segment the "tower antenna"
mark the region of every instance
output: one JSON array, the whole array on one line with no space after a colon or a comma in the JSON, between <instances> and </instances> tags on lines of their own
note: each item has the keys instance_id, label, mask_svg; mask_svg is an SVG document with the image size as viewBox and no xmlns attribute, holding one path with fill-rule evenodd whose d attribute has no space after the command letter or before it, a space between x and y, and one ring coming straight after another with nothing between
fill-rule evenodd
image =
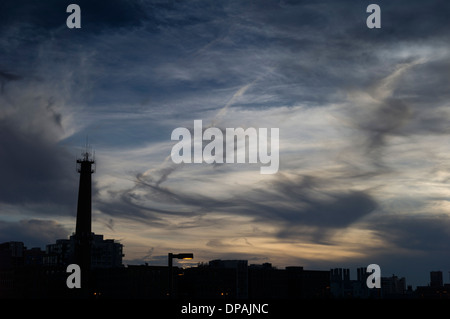
<instances>
[{"instance_id":1,"label":"tower antenna","mask_svg":"<svg viewBox=\"0 0 450 319\"><path fill-rule=\"evenodd\" d=\"M89 153L88 150L89 144L89 140L88 135L86 135L86 139L85 150L86 154Z\"/></svg>"}]
</instances>

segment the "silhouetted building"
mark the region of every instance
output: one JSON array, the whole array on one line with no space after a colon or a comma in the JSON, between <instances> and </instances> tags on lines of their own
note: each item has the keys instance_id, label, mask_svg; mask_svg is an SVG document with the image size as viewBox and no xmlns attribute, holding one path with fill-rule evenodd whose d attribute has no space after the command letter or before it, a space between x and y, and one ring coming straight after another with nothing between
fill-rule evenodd
<instances>
[{"instance_id":1,"label":"silhouetted building","mask_svg":"<svg viewBox=\"0 0 450 319\"><path fill-rule=\"evenodd\" d=\"M417 287L415 292L415 296L420 299L450 299L450 286L449 284L445 284L444 286L439 287L423 286L419 286Z\"/></svg>"},{"instance_id":2,"label":"silhouetted building","mask_svg":"<svg viewBox=\"0 0 450 319\"><path fill-rule=\"evenodd\" d=\"M0 244L0 269L9 269L20 266L24 265L24 257L25 247L23 242L11 241Z\"/></svg>"},{"instance_id":3,"label":"silhouetted building","mask_svg":"<svg viewBox=\"0 0 450 319\"><path fill-rule=\"evenodd\" d=\"M13 241L0 244L0 298L40 298L52 295L62 297L61 290L55 288L58 284L55 278L62 279L61 283L66 283L62 276L66 276L65 269L63 274L62 269L57 269L53 267L43 267L45 252L38 248L27 249L22 242Z\"/></svg>"},{"instance_id":4,"label":"silhouetted building","mask_svg":"<svg viewBox=\"0 0 450 319\"><path fill-rule=\"evenodd\" d=\"M46 244L46 255L44 258L44 264L50 266L66 266L72 263L74 259L74 241L69 239L59 239L53 244Z\"/></svg>"},{"instance_id":5,"label":"silhouetted building","mask_svg":"<svg viewBox=\"0 0 450 319\"><path fill-rule=\"evenodd\" d=\"M38 247L33 247L33 248L25 250L24 258L25 258L24 262L26 266L27 265L42 266L44 261L45 253L46 252L42 250Z\"/></svg>"},{"instance_id":6,"label":"silhouetted building","mask_svg":"<svg viewBox=\"0 0 450 319\"><path fill-rule=\"evenodd\" d=\"M103 235L99 235L93 234L93 238L91 250L91 266L94 268L107 268L122 267L122 257L124 256L123 251L123 245L117 242L112 239L103 239Z\"/></svg>"},{"instance_id":7,"label":"silhouetted building","mask_svg":"<svg viewBox=\"0 0 450 319\"><path fill-rule=\"evenodd\" d=\"M178 297L217 299L288 299L311 298L329 298L330 275L329 271L304 270L303 267L288 267L279 270L268 263L261 265L248 265L247 260L213 260L206 264L182 270L176 278L179 282Z\"/></svg>"},{"instance_id":8,"label":"silhouetted building","mask_svg":"<svg viewBox=\"0 0 450 319\"><path fill-rule=\"evenodd\" d=\"M164 299L168 298L168 266L131 265L126 266L128 267L102 268L92 269L91 297L98 298L143 299L147 298L156 299ZM176 266L173 269L176 276L181 272ZM177 287L177 281L175 281L175 290Z\"/></svg>"},{"instance_id":9,"label":"silhouetted building","mask_svg":"<svg viewBox=\"0 0 450 319\"><path fill-rule=\"evenodd\" d=\"M324 298L329 296L330 288L330 271L308 270L304 270L303 267L286 267L286 270L288 278L288 293L290 298Z\"/></svg>"},{"instance_id":10,"label":"silhouetted building","mask_svg":"<svg viewBox=\"0 0 450 319\"><path fill-rule=\"evenodd\" d=\"M259 298L282 299L315 298L328 298L330 295L330 271L306 270L302 267L287 267L284 269L278 269L267 263L261 265L251 265L249 268L249 298L257 299Z\"/></svg>"},{"instance_id":11,"label":"silhouetted building","mask_svg":"<svg viewBox=\"0 0 450 319\"><path fill-rule=\"evenodd\" d=\"M430 282L428 286L418 286L416 289L416 295L418 298L431 299L450 299L450 284L443 284L443 278L442 271L430 271Z\"/></svg>"},{"instance_id":12,"label":"silhouetted building","mask_svg":"<svg viewBox=\"0 0 450 319\"><path fill-rule=\"evenodd\" d=\"M385 298L398 298L405 295L406 293L406 281L404 277L400 278L394 275L390 276L392 277L381 277L381 295Z\"/></svg>"},{"instance_id":13,"label":"silhouetted building","mask_svg":"<svg viewBox=\"0 0 450 319\"><path fill-rule=\"evenodd\" d=\"M234 293L235 298L248 298L248 260L214 260L209 262L209 267L212 269L228 269L232 270L235 274L235 284L236 282L235 291L235 295Z\"/></svg>"},{"instance_id":14,"label":"silhouetted building","mask_svg":"<svg viewBox=\"0 0 450 319\"><path fill-rule=\"evenodd\" d=\"M249 266L249 297L256 299L268 298L275 299L285 299L289 297L288 281L289 281L288 275L285 269L278 269L274 267L269 263L263 263L265 264L257 265L253 264Z\"/></svg>"},{"instance_id":15,"label":"silhouetted building","mask_svg":"<svg viewBox=\"0 0 450 319\"><path fill-rule=\"evenodd\" d=\"M111 239L103 239L103 235L97 235L92 233L91 237L92 239L90 245L90 268L105 268L122 267L123 245ZM48 244L46 247L46 254L44 258L44 264L51 266L66 266L74 262L74 253L76 245L76 239L74 235L67 239L58 239L55 244Z\"/></svg>"},{"instance_id":16,"label":"silhouetted building","mask_svg":"<svg viewBox=\"0 0 450 319\"><path fill-rule=\"evenodd\" d=\"M365 267L358 267L357 270L357 276L356 280L352 280L350 276L350 269L335 268L330 270L330 281L331 293L332 297L337 298L357 298L361 299L372 298L381 298L381 293L380 289L375 288L371 289L367 287L367 283L366 282L369 274L367 272Z\"/></svg>"},{"instance_id":17,"label":"silhouetted building","mask_svg":"<svg viewBox=\"0 0 450 319\"><path fill-rule=\"evenodd\" d=\"M23 242L11 241L0 244L0 269L9 269L33 265L43 265L43 262L45 254L40 248L36 247L29 249L25 247Z\"/></svg>"},{"instance_id":18,"label":"silhouetted building","mask_svg":"<svg viewBox=\"0 0 450 319\"><path fill-rule=\"evenodd\" d=\"M179 283L178 296L187 296L195 298L208 298L210 299L223 298L244 299L248 297L248 264L247 260L214 260L205 265L184 269L176 278Z\"/></svg>"},{"instance_id":19,"label":"silhouetted building","mask_svg":"<svg viewBox=\"0 0 450 319\"><path fill-rule=\"evenodd\" d=\"M350 270L341 268L335 268L330 270L330 287L331 293L333 297L344 298L348 298L353 297L353 289L352 285L350 281Z\"/></svg>"},{"instance_id":20,"label":"silhouetted building","mask_svg":"<svg viewBox=\"0 0 450 319\"><path fill-rule=\"evenodd\" d=\"M443 285L443 276L442 271L431 271L430 274L430 286L433 287L442 287Z\"/></svg>"}]
</instances>

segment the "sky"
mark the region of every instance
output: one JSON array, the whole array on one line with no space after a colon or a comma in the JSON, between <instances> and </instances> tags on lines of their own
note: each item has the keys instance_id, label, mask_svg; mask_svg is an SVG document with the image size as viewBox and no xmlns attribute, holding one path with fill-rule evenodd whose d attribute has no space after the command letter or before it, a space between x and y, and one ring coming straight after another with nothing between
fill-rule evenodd
<instances>
[{"instance_id":1,"label":"sky","mask_svg":"<svg viewBox=\"0 0 450 319\"><path fill-rule=\"evenodd\" d=\"M179 1L89 1L85 0L61 1L6 0L0 3L0 223L0 241L22 240L27 247L41 247L74 233L78 184L77 162L87 142L95 152L96 171L93 177L93 231L124 244L124 264L165 265L168 253L193 252L195 258L185 266L216 259L247 259L249 264L269 262L277 267L302 266L307 269L351 268L351 278L356 278L356 268L374 263L380 265L382 276L406 277L407 285L428 285L430 271L441 270L447 283L450 266L450 89L450 3L446 1L343 1L201 0ZM175 164L171 158L171 132L180 126L193 130L194 120L202 120L205 127L230 128L279 128L279 171L275 174L260 174L261 164ZM68 29L66 7L73 2L81 7L81 29ZM381 29L368 29L366 7L373 2L381 7Z\"/></svg>"}]
</instances>

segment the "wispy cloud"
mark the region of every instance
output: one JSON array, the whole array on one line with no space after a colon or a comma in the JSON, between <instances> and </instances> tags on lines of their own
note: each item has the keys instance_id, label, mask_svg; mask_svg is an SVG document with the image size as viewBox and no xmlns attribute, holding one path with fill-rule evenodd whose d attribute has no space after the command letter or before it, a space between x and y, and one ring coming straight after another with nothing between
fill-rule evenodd
<instances>
[{"instance_id":1,"label":"wispy cloud","mask_svg":"<svg viewBox=\"0 0 450 319\"><path fill-rule=\"evenodd\" d=\"M190 247L207 260L218 247L228 256L265 260L265 251L287 264L301 262L329 267L325 259L356 262L384 262L395 268L405 264L395 254L410 260L419 255L438 262L450 235L444 230L449 212L446 185L449 179L447 159L449 80L449 3L439 1L398 3L382 1L383 27L375 32L365 27L365 3L321 1L313 3L285 1L280 2L200 1L185 2L117 1L102 5L80 0L83 14L82 29L76 31L65 28L65 10L57 0L43 3L5 1L0 14L0 174L6 182L0 188L2 229L21 229L18 233L36 226L36 221L18 224L20 219L34 221L46 216L63 221L74 217L77 183L74 160L87 135L95 148L98 166L94 178L94 229L122 238L129 260L162 260L168 249ZM191 127L195 118L215 127L276 127L280 129L280 173L273 176L261 176L253 165L176 165L170 161L171 131L177 127ZM57 224L45 223L59 235L65 234ZM429 237L437 244L431 250Z\"/></svg>"}]
</instances>

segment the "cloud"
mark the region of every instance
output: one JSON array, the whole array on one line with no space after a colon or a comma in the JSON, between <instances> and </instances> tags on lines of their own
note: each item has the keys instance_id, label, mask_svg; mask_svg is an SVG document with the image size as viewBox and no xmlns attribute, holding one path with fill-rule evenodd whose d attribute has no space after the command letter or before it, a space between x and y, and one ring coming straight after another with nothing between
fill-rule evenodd
<instances>
[{"instance_id":1,"label":"cloud","mask_svg":"<svg viewBox=\"0 0 450 319\"><path fill-rule=\"evenodd\" d=\"M29 219L25 220L21 220L17 222L10 222L0 221L0 242L13 241L22 241L29 248L36 247L45 248L46 244L54 243L56 239L68 238L70 232L61 224L53 220Z\"/></svg>"},{"instance_id":2,"label":"cloud","mask_svg":"<svg viewBox=\"0 0 450 319\"><path fill-rule=\"evenodd\" d=\"M418 252L422 254L431 254L438 252L443 254L448 249L450 237L450 233L449 229L450 219L448 215L430 215L416 215L405 214L401 215L374 216L370 220L370 227L377 232L378 236L394 247L394 249L405 250L412 252Z\"/></svg>"},{"instance_id":3,"label":"cloud","mask_svg":"<svg viewBox=\"0 0 450 319\"><path fill-rule=\"evenodd\" d=\"M4 178L4 182L0 185L0 201L7 203L25 203L34 204L51 203L63 206L70 206L75 201L74 190L76 186L76 175L68 168L74 165L74 157L62 147L58 145L58 136L63 133L61 115L55 103L55 96L50 94L46 96L46 92L35 81L14 79L15 81L10 80L5 84L3 92L0 97L1 108L0 115L0 175Z\"/></svg>"},{"instance_id":4,"label":"cloud","mask_svg":"<svg viewBox=\"0 0 450 319\"><path fill-rule=\"evenodd\" d=\"M377 202L368 192L346 189L342 184L340 188L332 189L333 181L317 177L307 176L299 176L292 178L280 177L274 182L269 184L266 189L258 191L258 201L246 203L244 211L251 215L259 222L278 224L280 228L276 236L281 239L302 240L317 242L328 241L334 230L350 227L354 223L373 212L377 207Z\"/></svg>"},{"instance_id":5,"label":"cloud","mask_svg":"<svg viewBox=\"0 0 450 319\"><path fill-rule=\"evenodd\" d=\"M193 241L205 259L217 248L240 250L234 254L229 250L218 258L260 256L267 249L293 261L323 260L327 254L355 260L370 255L363 249L372 248L370 254L388 260L396 251L406 256L425 254L435 261L446 246L446 219L436 215L450 213L446 204L447 158L448 112L449 2L439 1L401 3L381 0L382 28L374 31L365 26L367 2L341 1L263 1L259 2L225 1L191 1L185 2L143 1L77 2L82 10L82 30L68 30L65 25L67 2L53 1L46 2L22 1L0 3L0 106L0 175L9 182L0 185L0 202L18 215L3 212L6 220L16 219L25 209L32 220L44 215L57 216L75 212L77 181L75 157L68 148L79 148L88 134L96 149L98 166L94 179L94 219L108 231L121 234L123 238L138 236L145 261L166 258L161 250ZM266 178L259 176L259 165L176 165L170 162L170 132L177 127L190 127L193 119L202 119L205 126L211 123L218 127L280 127L280 174ZM30 229L34 223L18 224L3 222L4 229ZM358 238L378 239L370 245ZM379 251L386 246L390 249L383 255ZM427 235L436 242L436 252ZM134 234L138 227L144 234Z\"/></svg>"},{"instance_id":6,"label":"cloud","mask_svg":"<svg viewBox=\"0 0 450 319\"><path fill-rule=\"evenodd\" d=\"M150 225L166 228L182 228L189 224L198 229L212 224L212 217L219 218L226 215L229 221L219 220L223 227L229 223L238 223L240 218L245 217L255 224L279 228L273 236L281 239L304 240L318 242L327 240L334 230L348 227L362 218L368 215L378 207L376 201L368 192L346 189L331 181L311 176L301 176L287 177L282 175L262 187L246 189L242 188L235 194L230 194L226 199L222 199L220 195L216 196L183 191L179 188L173 189L139 174L137 184L131 189L119 191L114 197L121 200L111 202L103 201L100 209L104 214L124 217L122 211L112 207L128 206L127 214L128 218L137 218Z\"/></svg>"},{"instance_id":7,"label":"cloud","mask_svg":"<svg viewBox=\"0 0 450 319\"><path fill-rule=\"evenodd\" d=\"M65 28L66 20L70 13L66 13L66 8L72 1L64 1L52 0L37 4L33 1L26 0L14 1L7 0L2 2L1 9L1 23L4 27L8 27L16 23L20 22L24 25L30 25L34 28L42 30L56 30ZM76 2L81 7L82 25L81 32L93 32L108 28L132 27L138 25L142 19L147 17L139 3L130 3L126 1L115 0L104 3L81 0Z\"/></svg>"},{"instance_id":8,"label":"cloud","mask_svg":"<svg viewBox=\"0 0 450 319\"><path fill-rule=\"evenodd\" d=\"M450 237L449 228L449 216L444 214L415 214L404 212L400 214L374 214L362 222L360 227L373 235L366 243L365 257L346 261L350 267L357 267L368 260L381 266L383 276L395 273L406 277L407 285L427 285L429 281L429 271L440 269L445 272L448 266L450 259L447 255Z\"/></svg>"}]
</instances>

